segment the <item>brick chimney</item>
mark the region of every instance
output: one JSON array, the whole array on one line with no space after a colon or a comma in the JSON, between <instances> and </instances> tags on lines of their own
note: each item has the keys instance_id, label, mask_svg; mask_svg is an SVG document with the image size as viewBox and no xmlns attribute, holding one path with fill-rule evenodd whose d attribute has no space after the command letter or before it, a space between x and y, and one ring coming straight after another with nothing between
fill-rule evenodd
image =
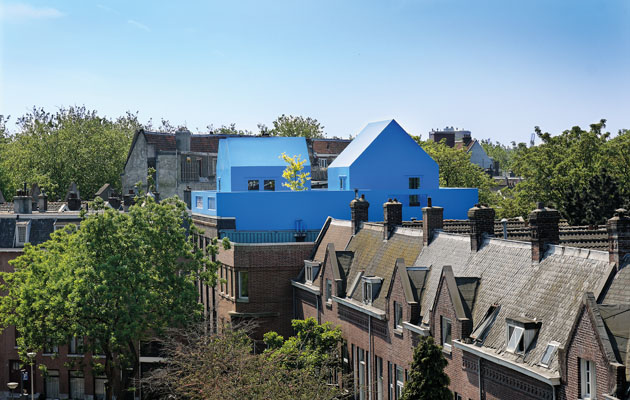
<instances>
[{"instance_id":1,"label":"brick chimney","mask_svg":"<svg viewBox=\"0 0 630 400\"><path fill-rule=\"evenodd\" d=\"M111 192L109 195L108 200L107 200L110 205L113 209L117 210L120 208L121 204L121 199L118 197L117 197L115 193Z\"/></svg>"},{"instance_id":2,"label":"brick chimney","mask_svg":"<svg viewBox=\"0 0 630 400\"><path fill-rule=\"evenodd\" d=\"M471 250L475 252L480 249L484 236L494 236L494 225L495 211L494 209L477 203L473 208L469 209L468 214L470 229Z\"/></svg>"},{"instance_id":3,"label":"brick chimney","mask_svg":"<svg viewBox=\"0 0 630 400\"><path fill-rule=\"evenodd\" d=\"M39 212L46 212L47 210L48 200L48 196L42 191L38 196L38 208Z\"/></svg>"},{"instance_id":4,"label":"brick chimney","mask_svg":"<svg viewBox=\"0 0 630 400\"><path fill-rule=\"evenodd\" d=\"M426 246L430 243L433 238L435 231L443 228L443 207L432 207L432 199L429 197L427 200L427 207L422 208L423 216L423 245Z\"/></svg>"},{"instance_id":5,"label":"brick chimney","mask_svg":"<svg viewBox=\"0 0 630 400\"><path fill-rule=\"evenodd\" d=\"M77 192L71 192L68 199L67 204L69 210L72 211L77 211L81 209L81 200Z\"/></svg>"},{"instance_id":6,"label":"brick chimney","mask_svg":"<svg viewBox=\"0 0 630 400\"><path fill-rule=\"evenodd\" d=\"M531 212L529 216L529 222L531 235L532 249L532 261L536 262L540 262L545 252L545 247L549 244L559 244L559 225L560 215L558 211L550 208L544 207L542 202L539 202L536 209Z\"/></svg>"},{"instance_id":7,"label":"brick chimney","mask_svg":"<svg viewBox=\"0 0 630 400\"><path fill-rule=\"evenodd\" d=\"M32 214L32 199L27 188L26 182L24 184L23 189L17 191L16 195L13 199L14 209L14 213L19 214Z\"/></svg>"},{"instance_id":8,"label":"brick chimney","mask_svg":"<svg viewBox=\"0 0 630 400\"><path fill-rule=\"evenodd\" d=\"M388 201L383 204L384 214L384 220L383 239L387 241L396 226L402 226L402 204L395 199L388 199Z\"/></svg>"},{"instance_id":9,"label":"brick chimney","mask_svg":"<svg viewBox=\"0 0 630 400\"><path fill-rule=\"evenodd\" d=\"M185 128L181 128L176 131L175 135L176 143L176 148L178 152L190 152L191 132Z\"/></svg>"},{"instance_id":10,"label":"brick chimney","mask_svg":"<svg viewBox=\"0 0 630 400\"><path fill-rule=\"evenodd\" d=\"M614 216L607 221L607 226L609 245L609 261L616 264L618 269L622 266L624 259L630 252L630 217L626 209L617 209Z\"/></svg>"},{"instance_id":11,"label":"brick chimney","mask_svg":"<svg viewBox=\"0 0 630 400\"><path fill-rule=\"evenodd\" d=\"M369 202L365 200L365 196L363 193L360 197L353 199L350 203L351 213L352 229L353 235L358 233L362 222L368 221L368 216Z\"/></svg>"}]
</instances>

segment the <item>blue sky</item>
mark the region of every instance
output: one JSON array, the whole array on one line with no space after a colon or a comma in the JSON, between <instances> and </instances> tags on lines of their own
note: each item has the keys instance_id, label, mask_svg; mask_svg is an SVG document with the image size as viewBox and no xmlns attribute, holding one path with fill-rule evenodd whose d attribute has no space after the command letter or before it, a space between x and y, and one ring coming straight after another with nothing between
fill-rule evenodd
<instances>
[{"instance_id":1,"label":"blue sky","mask_svg":"<svg viewBox=\"0 0 630 400\"><path fill-rule=\"evenodd\" d=\"M230 1L17 1L3 0L0 21L2 25L0 113L12 115L12 121L35 105L54 111L57 107L83 104L110 117L121 115L127 110L139 111L141 120L166 118L176 125L185 124L194 131L234 122L240 128L255 130L257 122L269 125L281 113L318 118L329 136L356 134L367 122L395 118L409 133L426 135L430 129L451 125L471 130L475 137L503 141L528 141L535 125L553 133L606 118L611 131L630 127L630 1L482 0L404 0Z\"/></svg>"}]
</instances>

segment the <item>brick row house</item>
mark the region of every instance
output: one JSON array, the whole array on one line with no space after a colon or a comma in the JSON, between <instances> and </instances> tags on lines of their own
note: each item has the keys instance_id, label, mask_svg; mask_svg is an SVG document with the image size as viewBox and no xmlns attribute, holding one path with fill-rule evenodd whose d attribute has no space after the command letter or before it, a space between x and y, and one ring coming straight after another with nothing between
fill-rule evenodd
<instances>
[{"instance_id":1,"label":"brick row house","mask_svg":"<svg viewBox=\"0 0 630 400\"><path fill-rule=\"evenodd\" d=\"M400 397L419 336L432 335L444 349L451 389L456 399L628 399L628 348L630 332L630 270L626 256L630 251L630 218L623 209L608 222L609 252L560 245L559 212L541 205L529 215L530 238L527 242L495 238L494 210L479 205L469 209L468 234L444 232L442 207L424 207L422 224L403 227L399 202L384 203L384 223L365 222L369 203L362 197L351 201L351 221L329 219L320 234L311 257L293 283L296 318L311 317L340 326L345 337L344 359L352 373L356 397L360 399L396 399Z\"/></svg>"}]
</instances>

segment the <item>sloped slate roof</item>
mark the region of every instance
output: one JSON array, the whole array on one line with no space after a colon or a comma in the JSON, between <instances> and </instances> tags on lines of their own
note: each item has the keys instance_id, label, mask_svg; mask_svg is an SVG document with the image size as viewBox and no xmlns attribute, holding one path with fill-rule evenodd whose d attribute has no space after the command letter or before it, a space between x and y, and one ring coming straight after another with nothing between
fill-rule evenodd
<instances>
[{"instance_id":1,"label":"sloped slate roof","mask_svg":"<svg viewBox=\"0 0 630 400\"><path fill-rule=\"evenodd\" d=\"M327 154L334 155L339 154L347 147L351 140L337 139L312 139L312 147L314 152L320 154Z\"/></svg>"},{"instance_id":2,"label":"sloped slate roof","mask_svg":"<svg viewBox=\"0 0 630 400\"><path fill-rule=\"evenodd\" d=\"M615 276L603 299L602 303L611 304L630 304L630 260L628 260L624 263L622 263L622 267Z\"/></svg>"},{"instance_id":3,"label":"sloped slate roof","mask_svg":"<svg viewBox=\"0 0 630 400\"><path fill-rule=\"evenodd\" d=\"M630 346L630 304L600 304L598 307L600 314L606 326L608 332L610 332L610 342L620 362L627 366L630 365L630 352L628 347ZM630 378L630 369L626 368L626 376Z\"/></svg>"},{"instance_id":4,"label":"sloped slate roof","mask_svg":"<svg viewBox=\"0 0 630 400\"><path fill-rule=\"evenodd\" d=\"M329 243L333 243L336 250L344 250L346 247L352 235L352 230L350 221L332 219L323 237L316 250L313 259L315 261L323 262L326 252L326 248Z\"/></svg>"},{"instance_id":5,"label":"sloped slate roof","mask_svg":"<svg viewBox=\"0 0 630 400\"><path fill-rule=\"evenodd\" d=\"M190 151L195 152L199 152L218 153L218 147L219 139L224 136L219 135L191 134L191 138ZM148 144L155 146L155 149L159 151L175 151L176 147L175 133L147 132L143 132Z\"/></svg>"},{"instance_id":6,"label":"sloped slate roof","mask_svg":"<svg viewBox=\"0 0 630 400\"><path fill-rule=\"evenodd\" d=\"M422 234L417 230L398 227L387 241L383 241L383 226L374 224L364 224L363 228L353 237L346 249L354 252L354 257L347 281L351 285L360 272L364 270L364 276L376 276L383 279L380 292L373 301L372 306L384 311L386 307L386 296L391 282L392 274L397 258L402 258L406 265L411 265L418 255L422 247ZM356 290L352 297L355 301L362 301L362 294L360 290Z\"/></svg>"},{"instance_id":7,"label":"sloped slate roof","mask_svg":"<svg viewBox=\"0 0 630 400\"><path fill-rule=\"evenodd\" d=\"M506 359L524 363L532 367L537 367L548 343L555 340L564 345L580 306L583 294L588 291L598 294L612 272L607 253L554 246L540 263L531 263L531 243L516 242L494 239L487 240L479 252L471 253L469 237L443 233L438 233L430 245L425 247L417 259L415 265L431 267L421 307L423 322L427 322L428 313L436 293L442 268L451 264L455 277L479 277L480 281L472 310L473 326L480 325L492 304L500 304L500 311L495 322L490 328L483 344L484 349L492 351ZM537 341L533 343L525 356L506 352L505 318L526 317L542 322ZM541 367L545 371L559 371L556 354L549 369Z\"/></svg>"}]
</instances>

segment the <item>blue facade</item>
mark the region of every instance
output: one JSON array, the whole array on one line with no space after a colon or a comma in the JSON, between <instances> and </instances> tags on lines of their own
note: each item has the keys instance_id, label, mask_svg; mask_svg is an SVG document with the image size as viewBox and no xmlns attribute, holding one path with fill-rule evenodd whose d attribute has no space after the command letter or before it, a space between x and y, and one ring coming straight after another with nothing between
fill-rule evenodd
<instances>
[{"instance_id":1,"label":"blue facade","mask_svg":"<svg viewBox=\"0 0 630 400\"><path fill-rule=\"evenodd\" d=\"M192 213L236 218L236 231L306 231L319 230L328 216L340 219L350 219L349 203L355 197L355 188L370 202L369 221L383 221L383 202L395 198L403 204L403 219L422 218L422 207L427 206L427 199L431 196L433 205L444 207L444 217L448 219L466 219L468 209L478 201L477 188L440 188L438 165L407 133L395 120L368 124L328 168L328 189L293 192L280 189L280 184L276 183L276 191L264 191L262 184L265 179L277 179L280 183L282 171L287 167L285 163L268 155L253 154L262 151L273 155L285 152L289 155L300 154L308 160L306 141L302 138L231 138L220 142L217 167L218 191L196 191L192 193ZM248 190L248 180L260 180L260 190Z\"/></svg>"},{"instance_id":2,"label":"blue facade","mask_svg":"<svg viewBox=\"0 0 630 400\"><path fill-rule=\"evenodd\" d=\"M306 140L302 137L231 137L219 141L219 146L217 164L217 190L221 192L236 192L253 190L253 182L258 182L258 191L285 191L289 190L281 184L288 182L281 176L287 165L280 157L283 152L292 157L297 155L306 161L304 165L304 172L310 172L311 168ZM304 185L310 189L310 180Z\"/></svg>"}]
</instances>

